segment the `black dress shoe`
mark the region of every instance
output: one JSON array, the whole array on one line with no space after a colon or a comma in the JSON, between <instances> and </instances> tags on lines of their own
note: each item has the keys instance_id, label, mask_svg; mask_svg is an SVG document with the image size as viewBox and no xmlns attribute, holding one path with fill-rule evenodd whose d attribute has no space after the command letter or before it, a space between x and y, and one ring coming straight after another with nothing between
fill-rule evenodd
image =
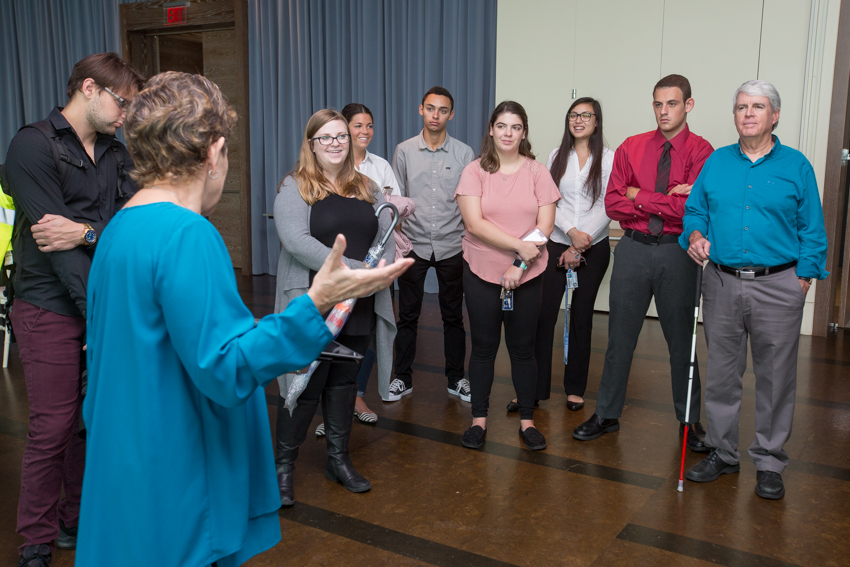
<instances>
[{"instance_id":1,"label":"black dress shoe","mask_svg":"<svg viewBox=\"0 0 850 567\"><path fill-rule=\"evenodd\" d=\"M578 411L582 409L585 405L585 401L579 402L574 402L567 400L566 405L567 409L571 411Z\"/></svg>"},{"instance_id":2,"label":"black dress shoe","mask_svg":"<svg viewBox=\"0 0 850 567\"><path fill-rule=\"evenodd\" d=\"M688 426L688 433L687 446L691 451L701 453L707 453L711 451L711 448L705 444L705 431L700 422L697 422ZM680 423L679 432L679 436L682 437L684 433L684 424Z\"/></svg>"},{"instance_id":3,"label":"black dress shoe","mask_svg":"<svg viewBox=\"0 0 850 567\"><path fill-rule=\"evenodd\" d=\"M780 473L772 471L757 471L757 484L755 488L755 493L762 498L775 500L783 498L785 494L784 484Z\"/></svg>"},{"instance_id":4,"label":"black dress shoe","mask_svg":"<svg viewBox=\"0 0 850 567\"><path fill-rule=\"evenodd\" d=\"M506 407L506 411L509 413L514 413L519 411L519 406L517 400L509 401ZM535 400L534 407L539 407L539 400Z\"/></svg>"},{"instance_id":5,"label":"black dress shoe","mask_svg":"<svg viewBox=\"0 0 850 567\"><path fill-rule=\"evenodd\" d=\"M526 445L528 449L533 451L546 449L547 445L545 438L537 429L531 426L524 430L520 428L519 433Z\"/></svg>"},{"instance_id":6,"label":"black dress shoe","mask_svg":"<svg viewBox=\"0 0 850 567\"><path fill-rule=\"evenodd\" d=\"M478 449L483 445L486 434L486 430L478 425L473 425L462 435L462 446L473 449Z\"/></svg>"},{"instance_id":7,"label":"black dress shoe","mask_svg":"<svg viewBox=\"0 0 850 567\"><path fill-rule=\"evenodd\" d=\"M55 547L59 549L68 550L72 550L76 549L77 534L78 528L77 526L68 529L60 518L59 520L59 529L60 527L59 535L55 541Z\"/></svg>"},{"instance_id":8,"label":"black dress shoe","mask_svg":"<svg viewBox=\"0 0 850 567\"><path fill-rule=\"evenodd\" d=\"M739 464L730 465L723 461L719 456L716 451L712 451L708 457L695 465L686 473L685 478L695 482L708 482L716 480L723 474L729 474L739 472L740 468Z\"/></svg>"},{"instance_id":9,"label":"black dress shoe","mask_svg":"<svg viewBox=\"0 0 850 567\"><path fill-rule=\"evenodd\" d=\"M40 544L38 545L29 546L24 549L23 554L19 556L19 560L18 567L50 567L52 557L49 546L45 544Z\"/></svg>"},{"instance_id":10,"label":"black dress shoe","mask_svg":"<svg viewBox=\"0 0 850 567\"><path fill-rule=\"evenodd\" d=\"M584 441L598 438L605 433L618 431L620 427L618 419L603 419L594 413L592 417L574 429L572 436L576 439Z\"/></svg>"}]
</instances>

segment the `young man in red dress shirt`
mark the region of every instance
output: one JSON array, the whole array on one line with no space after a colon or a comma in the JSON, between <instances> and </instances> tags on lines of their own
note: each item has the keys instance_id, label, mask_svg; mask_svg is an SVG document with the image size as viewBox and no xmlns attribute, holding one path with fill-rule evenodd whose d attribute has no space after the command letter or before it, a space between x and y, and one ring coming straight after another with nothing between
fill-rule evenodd
<instances>
[{"instance_id":1,"label":"young man in red dress shirt","mask_svg":"<svg viewBox=\"0 0 850 567\"><path fill-rule=\"evenodd\" d=\"M675 410L682 435L685 421L696 276L695 265L676 242L681 233L685 204L691 188L713 148L706 140L690 132L686 117L694 106L689 81L681 75L670 75L661 79L653 89L653 105L658 129L630 137L616 150L613 169L605 197L606 212L611 219L619 221L626 233L615 249L609 301L609 341L594 415L574 430L573 437L580 440L593 440L605 433L619 430L633 354L648 308L653 297L670 356L671 378ZM699 423L701 401L699 375L695 367L689 422L688 445L693 451L708 452L704 442L704 430Z\"/></svg>"}]
</instances>

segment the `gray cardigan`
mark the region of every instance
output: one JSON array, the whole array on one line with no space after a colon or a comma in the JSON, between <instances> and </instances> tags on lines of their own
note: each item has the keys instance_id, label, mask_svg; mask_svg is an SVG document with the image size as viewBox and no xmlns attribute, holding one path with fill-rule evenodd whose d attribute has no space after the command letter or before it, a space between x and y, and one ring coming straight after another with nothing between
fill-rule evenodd
<instances>
[{"instance_id":1,"label":"gray cardigan","mask_svg":"<svg viewBox=\"0 0 850 567\"><path fill-rule=\"evenodd\" d=\"M306 293L309 287L309 270L318 271L330 252L329 248L311 236L309 224L312 207L305 202L299 193L295 178L289 175L284 181L274 202L274 218L277 231L282 245L277 272L275 313L282 312L291 300ZM395 317L388 288L375 293L376 331L372 338L372 347L377 354L378 372L378 389L382 398L387 398L393 369L392 364L393 343L396 333ZM379 230L372 245L377 244L391 225L391 213L385 209L379 219ZM394 238L389 238L383 256L387 264L393 263L395 256ZM286 393L294 374L286 374L278 378L282 397ZM344 264L353 269L364 268L362 261L343 257ZM370 181L376 200L374 208L385 202L377 186Z\"/></svg>"}]
</instances>

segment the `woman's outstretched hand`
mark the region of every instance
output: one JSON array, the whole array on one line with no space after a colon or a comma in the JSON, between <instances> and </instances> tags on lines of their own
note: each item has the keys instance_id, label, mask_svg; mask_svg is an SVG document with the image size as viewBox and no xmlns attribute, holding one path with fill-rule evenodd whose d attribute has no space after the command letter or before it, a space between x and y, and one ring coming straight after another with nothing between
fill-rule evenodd
<instances>
[{"instance_id":1,"label":"woman's outstretched hand","mask_svg":"<svg viewBox=\"0 0 850 567\"><path fill-rule=\"evenodd\" d=\"M342 262L343 253L346 247L345 237L339 233L336 238L331 252L313 279L313 283L307 293L313 301L320 313L328 311L336 304L346 299L365 297L387 287L413 264L413 259L406 258L395 262L386 267L385 260L381 260L376 268L352 270Z\"/></svg>"}]
</instances>

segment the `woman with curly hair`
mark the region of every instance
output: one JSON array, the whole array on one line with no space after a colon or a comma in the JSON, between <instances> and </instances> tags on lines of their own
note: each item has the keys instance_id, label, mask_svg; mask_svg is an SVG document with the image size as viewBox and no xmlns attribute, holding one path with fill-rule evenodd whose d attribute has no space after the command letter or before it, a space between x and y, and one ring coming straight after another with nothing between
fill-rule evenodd
<instances>
[{"instance_id":1,"label":"woman with curly hair","mask_svg":"<svg viewBox=\"0 0 850 567\"><path fill-rule=\"evenodd\" d=\"M280 540L279 505L264 388L276 375L310 364L332 338L321 314L344 298L368 295L387 286L405 267L404 263L373 270L350 270L339 262L346 241L340 236L306 294L291 303L285 313L267 316L257 323L239 296L230 258L221 236L208 220L221 196L228 167L227 144L236 116L217 87L203 76L169 72L153 77L132 102L125 125L128 148L136 167L131 174L141 189L103 230L89 276L87 324L88 392L82 409L87 429L87 467L84 479L76 558L77 567L140 565L187 567L235 567Z\"/></svg>"}]
</instances>

